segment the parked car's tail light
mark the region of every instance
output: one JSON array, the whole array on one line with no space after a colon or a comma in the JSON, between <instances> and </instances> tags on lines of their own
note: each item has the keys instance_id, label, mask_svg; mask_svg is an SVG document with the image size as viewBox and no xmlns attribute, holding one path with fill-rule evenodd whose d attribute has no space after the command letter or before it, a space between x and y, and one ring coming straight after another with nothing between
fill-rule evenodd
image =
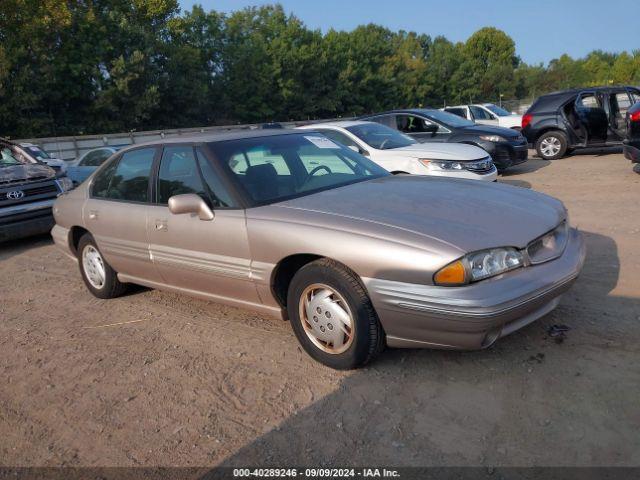
<instances>
[{"instance_id":1,"label":"parked car's tail light","mask_svg":"<svg viewBox=\"0 0 640 480\"><path fill-rule=\"evenodd\" d=\"M531 115L533 114L524 114L522 118L521 125L522 129L523 129L530 124L533 116Z\"/></svg>"},{"instance_id":2,"label":"parked car's tail light","mask_svg":"<svg viewBox=\"0 0 640 480\"><path fill-rule=\"evenodd\" d=\"M630 121L634 122L639 121L640 121L640 110L632 113L630 113Z\"/></svg>"},{"instance_id":3,"label":"parked car's tail light","mask_svg":"<svg viewBox=\"0 0 640 480\"><path fill-rule=\"evenodd\" d=\"M462 285L492 277L511 270L524 266L524 258L521 252L514 248L508 247L484 250L471 253L460 259L445 266L434 275L434 284L442 286L457 286Z\"/></svg>"}]
</instances>

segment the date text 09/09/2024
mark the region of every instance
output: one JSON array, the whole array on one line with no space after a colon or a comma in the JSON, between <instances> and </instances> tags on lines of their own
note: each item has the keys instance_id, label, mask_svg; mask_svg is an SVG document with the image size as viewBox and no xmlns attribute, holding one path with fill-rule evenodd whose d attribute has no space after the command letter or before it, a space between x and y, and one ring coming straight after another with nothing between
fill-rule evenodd
<instances>
[{"instance_id":1,"label":"date text 09/09/2024","mask_svg":"<svg viewBox=\"0 0 640 480\"><path fill-rule=\"evenodd\" d=\"M366 478L400 478L398 470L382 468L364 468L360 469L348 468L344 469L338 468L307 468L303 470L294 468L271 468L243 469L233 469L233 478L266 478L289 477L316 478L355 478L359 477Z\"/></svg>"}]
</instances>

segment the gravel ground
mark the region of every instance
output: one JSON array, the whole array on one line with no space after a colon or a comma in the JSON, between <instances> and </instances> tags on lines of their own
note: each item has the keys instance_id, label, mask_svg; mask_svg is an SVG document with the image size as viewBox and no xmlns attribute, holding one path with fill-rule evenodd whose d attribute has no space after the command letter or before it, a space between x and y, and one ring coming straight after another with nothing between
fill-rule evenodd
<instances>
[{"instance_id":1,"label":"gravel ground","mask_svg":"<svg viewBox=\"0 0 640 480\"><path fill-rule=\"evenodd\" d=\"M139 288L119 300L97 300L85 290L75 265L56 250L47 236L1 245L0 256L0 464L14 466L90 466L335 465L492 465L515 466L548 465L640 465L640 212L640 176L618 152L595 152L551 162L533 158L499 179L503 182L548 193L565 201L573 224L579 226L587 236L588 254L583 274L555 312L482 352L455 352L420 350L388 350L372 366L353 372L335 372L312 361L300 350L287 323L261 317L253 313L167 293ZM546 329L555 323L571 327L563 342L549 336Z\"/></svg>"}]
</instances>

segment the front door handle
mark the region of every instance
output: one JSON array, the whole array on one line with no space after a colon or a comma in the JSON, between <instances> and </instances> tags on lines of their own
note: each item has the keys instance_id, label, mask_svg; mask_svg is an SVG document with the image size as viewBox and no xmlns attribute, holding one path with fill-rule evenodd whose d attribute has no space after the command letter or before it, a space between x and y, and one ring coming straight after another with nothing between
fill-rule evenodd
<instances>
[{"instance_id":1,"label":"front door handle","mask_svg":"<svg viewBox=\"0 0 640 480\"><path fill-rule=\"evenodd\" d=\"M167 220L157 219L155 221L155 226L156 230L161 231L167 231L168 229Z\"/></svg>"},{"instance_id":2,"label":"front door handle","mask_svg":"<svg viewBox=\"0 0 640 480\"><path fill-rule=\"evenodd\" d=\"M89 213L89 219L92 220L97 220L98 218L98 211L96 210L90 210Z\"/></svg>"}]
</instances>

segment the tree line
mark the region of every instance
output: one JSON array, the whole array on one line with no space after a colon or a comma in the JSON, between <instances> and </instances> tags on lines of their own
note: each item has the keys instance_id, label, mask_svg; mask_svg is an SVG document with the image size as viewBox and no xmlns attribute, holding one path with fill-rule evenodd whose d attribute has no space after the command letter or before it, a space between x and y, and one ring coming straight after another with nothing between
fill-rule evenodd
<instances>
[{"instance_id":1,"label":"tree line","mask_svg":"<svg viewBox=\"0 0 640 480\"><path fill-rule=\"evenodd\" d=\"M463 102L532 97L548 91L584 85L640 84L640 50L616 54L594 51L580 60L564 55L546 64L528 65L517 56L514 41L502 31L489 27L478 30L465 42L454 43L441 36L391 30L371 23L348 31L314 31L279 5L252 7L225 14L197 6L182 12L175 0L4 0L0 9L0 136L27 137L74 135L238 123L346 116L408 106L434 106Z\"/></svg>"}]
</instances>

